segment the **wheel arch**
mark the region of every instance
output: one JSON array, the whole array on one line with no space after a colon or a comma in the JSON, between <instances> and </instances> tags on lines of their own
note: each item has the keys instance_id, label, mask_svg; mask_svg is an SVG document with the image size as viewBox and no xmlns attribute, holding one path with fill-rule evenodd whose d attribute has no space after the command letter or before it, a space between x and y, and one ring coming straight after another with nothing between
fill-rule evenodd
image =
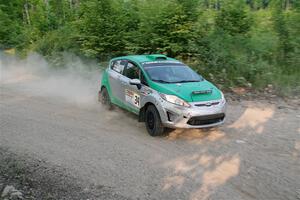
<instances>
[{"instance_id":1,"label":"wheel arch","mask_svg":"<svg viewBox=\"0 0 300 200\"><path fill-rule=\"evenodd\" d=\"M139 117L138 121L141 122L145 122L145 113L147 108L151 105L152 105L157 109L154 103L150 102L148 102L140 109L139 113Z\"/></svg>"},{"instance_id":2,"label":"wheel arch","mask_svg":"<svg viewBox=\"0 0 300 200\"><path fill-rule=\"evenodd\" d=\"M107 91L107 87L105 85L101 85L100 91L101 91L105 88Z\"/></svg>"},{"instance_id":3,"label":"wheel arch","mask_svg":"<svg viewBox=\"0 0 300 200\"><path fill-rule=\"evenodd\" d=\"M112 97L113 99L111 89L108 81L102 81L100 86L99 95L104 88L107 90L107 91L111 99Z\"/></svg>"}]
</instances>

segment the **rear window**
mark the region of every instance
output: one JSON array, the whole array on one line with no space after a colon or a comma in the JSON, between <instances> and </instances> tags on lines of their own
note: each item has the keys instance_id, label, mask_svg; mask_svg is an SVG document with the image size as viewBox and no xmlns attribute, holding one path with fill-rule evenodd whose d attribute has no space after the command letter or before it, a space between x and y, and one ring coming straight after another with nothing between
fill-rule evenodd
<instances>
[{"instance_id":1,"label":"rear window","mask_svg":"<svg viewBox=\"0 0 300 200\"><path fill-rule=\"evenodd\" d=\"M127 62L126 60L115 60L117 61L113 61L111 65L111 69L121 74L123 73L125 66Z\"/></svg>"}]
</instances>

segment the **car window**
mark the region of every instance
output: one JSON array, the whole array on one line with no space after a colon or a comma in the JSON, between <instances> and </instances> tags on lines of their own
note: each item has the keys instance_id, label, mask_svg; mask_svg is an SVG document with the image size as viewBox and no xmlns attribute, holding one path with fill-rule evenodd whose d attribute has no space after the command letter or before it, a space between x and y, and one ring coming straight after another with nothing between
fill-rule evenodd
<instances>
[{"instance_id":1,"label":"car window","mask_svg":"<svg viewBox=\"0 0 300 200\"><path fill-rule=\"evenodd\" d=\"M129 78L132 79L139 79L139 75L140 71L139 67L132 63L128 62L124 75Z\"/></svg>"},{"instance_id":2,"label":"car window","mask_svg":"<svg viewBox=\"0 0 300 200\"><path fill-rule=\"evenodd\" d=\"M123 73L125 66L127 62L126 60L115 60L117 61L113 61L111 67L111 69L121 74Z\"/></svg>"},{"instance_id":3,"label":"car window","mask_svg":"<svg viewBox=\"0 0 300 200\"><path fill-rule=\"evenodd\" d=\"M200 75L187 66L183 64L159 63L158 65L156 64L149 64L143 65L144 68L150 79L156 82L165 83L174 83L195 82L199 82L204 80Z\"/></svg>"}]
</instances>

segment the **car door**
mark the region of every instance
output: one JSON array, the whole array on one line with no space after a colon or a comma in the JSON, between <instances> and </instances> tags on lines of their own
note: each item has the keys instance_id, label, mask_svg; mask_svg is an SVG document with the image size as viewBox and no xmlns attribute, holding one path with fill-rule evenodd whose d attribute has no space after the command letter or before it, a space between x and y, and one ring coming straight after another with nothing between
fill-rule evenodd
<instances>
[{"instance_id":1,"label":"car door","mask_svg":"<svg viewBox=\"0 0 300 200\"><path fill-rule=\"evenodd\" d=\"M118 104L123 104L123 103L125 100L124 80L124 76L123 73L128 61L126 60L116 60L111 62L109 73L109 79L111 90L111 92L113 96L113 101Z\"/></svg>"},{"instance_id":2,"label":"car door","mask_svg":"<svg viewBox=\"0 0 300 200\"><path fill-rule=\"evenodd\" d=\"M141 104L141 90L136 87L138 86L134 85L130 85L129 81L132 79L140 79L140 75L141 71L139 67L134 63L130 61L128 61L127 65L126 65L124 73L125 93L125 104L130 108L135 111L139 111Z\"/></svg>"}]
</instances>

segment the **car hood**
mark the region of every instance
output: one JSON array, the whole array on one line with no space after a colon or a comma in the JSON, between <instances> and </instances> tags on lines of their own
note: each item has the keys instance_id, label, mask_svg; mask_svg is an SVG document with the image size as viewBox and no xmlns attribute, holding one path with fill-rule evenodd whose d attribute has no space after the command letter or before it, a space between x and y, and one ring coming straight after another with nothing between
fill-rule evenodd
<instances>
[{"instance_id":1,"label":"car hood","mask_svg":"<svg viewBox=\"0 0 300 200\"><path fill-rule=\"evenodd\" d=\"M195 102L204 101L217 100L222 98L222 96L221 92L218 88L208 81L205 80L200 82L177 83L171 84L163 83L159 83L153 82L152 87L152 88L161 93L172 95L175 95L184 100L188 102Z\"/></svg>"}]
</instances>

